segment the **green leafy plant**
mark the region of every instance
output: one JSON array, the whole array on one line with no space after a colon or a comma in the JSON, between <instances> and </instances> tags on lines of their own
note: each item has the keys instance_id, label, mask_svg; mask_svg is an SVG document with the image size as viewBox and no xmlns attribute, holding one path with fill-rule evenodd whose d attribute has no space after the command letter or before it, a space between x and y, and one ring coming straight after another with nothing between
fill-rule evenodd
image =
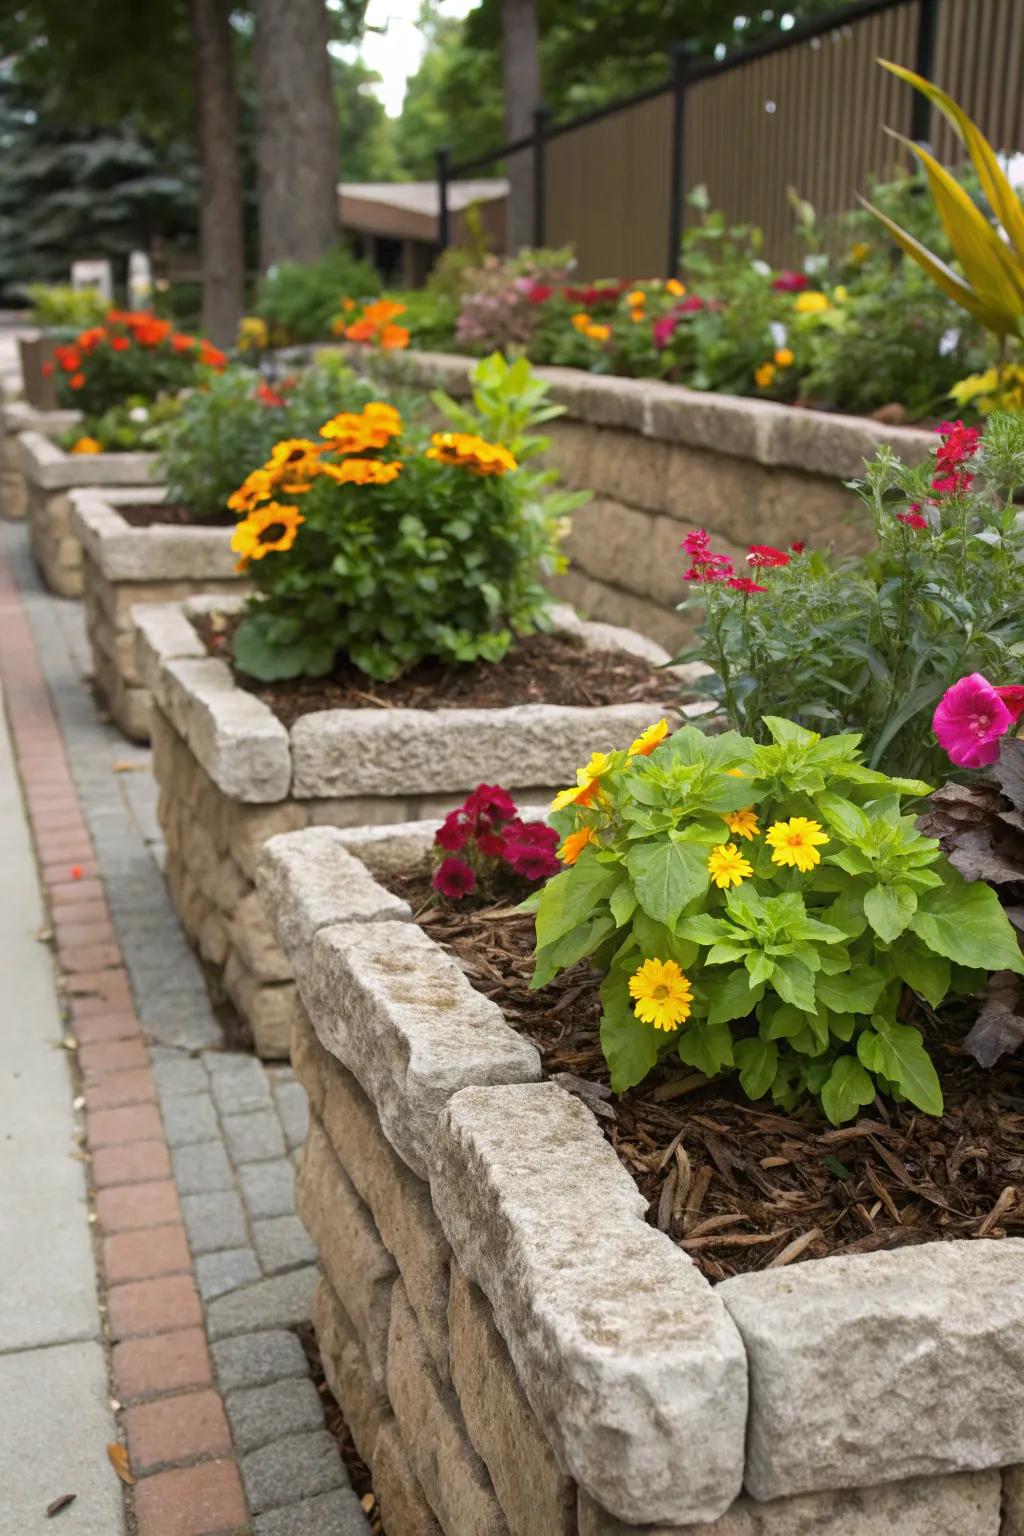
<instances>
[{"instance_id":1,"label":"green leafy plant","mask_svg":"<svg viewBox=\"0 0 1024 1536\"><path fill-rule=\"evenodd\" d=\"M64 327L77 329L101 322L111 305L94 289L74 289L71 285L35 283L26 286L25 292L31 306L31 319L35 325L49 328Z\"/></svg>"},{"instance_id":2,"label":"green leafy plant","mask_svg":"<svg viewBox=\"0 0 1024 1536\"><path fill-rule=\"evenodd\" d=\"M345 246L336 246L313 264L284 262L268 271L261 284L255 306L256 314L268 325L271 343L276 345L305 343L330 338L333 319L343 298L364 299L380 293L380 280L372 265L358 259Z\"/></svg>"},{"instance_id":3,"label":"green leafy plant","mask_svg":"<svg viewBox=\"0 0 1024 1536\"><path fill-rule=\"evenodd\" d=\"M246 367L235 366L212 378L204 389L192 392L184 401L163 447L157 472L167 484L168 501L187 505L195 522L226 515L228 499L251 469L268 459L277 441L313 435L322 423L341 409L359 409L372 396L371 386L356 377L337 357L326 355L318 365L299 374L272 379Z\"/></svg>"},{"instance_id":4,"label":"green leafy plant","mask_svg":"<svg viewBox=\"0 0 1024 1536\"><path fill-rule=\"evenodd\" d=\"M162 396L150 401L140 396L111 407L99 417L86 417L81 424L65 433L60 441L63 447L75 453L110 452L156 452L163 446L182 412L183 402L179 396Z\"/></svg>"},{"instance_id":5,"label":"green leafy plant","mask_svg":"<svg viewBox=\"0 0 1024 1536\"><path fill-rule=\"evenodd\" d=\"M790 1109L806 1094L814 1095L835 1125L850 1119L880 1091L935 1115L942 1112L941 1087L921 1031L906 1020L907 989L936 1009L950 992L974 993L989 970L1024 972L1024 955L993 890L960 877L902 806L903 799L929 793L922 782L890 778L861 763L857 735L821 736L783 719L767 718L768 745L733 732L711 737L689 725L663 741L655 727L625 752L595 754L576 786L557 797L555 823L566 836L561 855L572 863L530 901L536 913L536 987L587 956L603 972L601 1042L617 1093L639 1084L658 1063L673 1057L710 1077L736 1072L743 1092Z\"/></svg>"}]
</instances>

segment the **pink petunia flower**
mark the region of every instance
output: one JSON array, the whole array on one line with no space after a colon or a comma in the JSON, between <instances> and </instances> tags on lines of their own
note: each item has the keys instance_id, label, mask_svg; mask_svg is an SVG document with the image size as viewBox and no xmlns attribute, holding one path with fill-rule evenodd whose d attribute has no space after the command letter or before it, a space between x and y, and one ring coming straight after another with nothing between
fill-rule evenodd
<instances>
[{"instance_id":1,"label":"pink petunia flower","mask_svg":"<svg viewBox=\"0 0 1024 1536\"><path fill-rule=\"evenodd\" d=\"M978 768L995 762L999 754L999 742L1013 722L1014 716L996 690L982 674L973 673L961 679L946 691L935 710L932 724L936 737L954 764L961 767Z\"/></svg>"},{"instance_id":2,"label":"pink petunia flower","mask_svg":"<svg viewBox=\"0 0 1024 1536\"><path fill-rule=\"evenodd\" d=\"M477 885L477 878L474 871L460 859L449 857L442 861L435 872L432 881L433 887L441 894L453 901L461 900L465 895L472 894Z\"/></svg>"}]
</instances>

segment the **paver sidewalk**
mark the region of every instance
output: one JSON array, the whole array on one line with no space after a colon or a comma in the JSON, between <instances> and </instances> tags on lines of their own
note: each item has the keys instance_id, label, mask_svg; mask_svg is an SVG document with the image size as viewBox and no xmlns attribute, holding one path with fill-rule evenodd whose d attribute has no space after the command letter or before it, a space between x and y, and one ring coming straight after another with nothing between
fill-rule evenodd
<instances>
[{"instance_id":1,"label":"paver sidewalk","mask_svg":"<svg viewBox=\"0 0 1024 1536\"><path fill-rule=\"evenodd\" d=\"M0 524L0 666L36 850L51 911L67 1028L77 1049L112 1389L119 1412L99 1429L80 1417L74 1431L118 1513L95 1527L70 1523L75 1506L59 1516L68 1529L108 1536L122 1532L121 1499L104 1453L107 1441L123 1438L136 1482L124 1495L139 1536L367 1536L368 1523L331 1435L295 1329L307 1322L315 1273L312 1248L293 1210L292 1159L305 1134L306 1102L288 1067L266 1069L254 1056L225 1050L195 957L187 946L163 885L148 757L99 720L86 685L88 660L81 606L43 593L27 553L24 529ZM12 1201L11 1219L36 1271L36 1304L44 1309L63 1244L79 1239L102 1408L108 1395L100 1345L82 1166L63 1153L74 1175L77 1224L61 1222L45 1189L29 1210ZM27 1460L44 1464L53 1426L33 1431L34 1456L3 1434L3 1358L0 1354L0 1489L33 1482L22 1470ZM27 939L49 979L50 1023L55 1043L61 1034L49 951L32 937L39 922L37 892ZM45 1089L72 1131L66 1052L52 1049L59 1078ZM37 1527L9 1515L0 1497L0 1536L29 1536ZM0 1007L0 1058L5 1064L20 1026ZM16 789L6 818L20 831L27 879L33 869ZM66 1324L77 1303L59 1294L50 1310ZM10 897L24 927L29 906L17 891ZM49 1413L62 1392L48 1388Z\"/></svg>"}]
</instances>

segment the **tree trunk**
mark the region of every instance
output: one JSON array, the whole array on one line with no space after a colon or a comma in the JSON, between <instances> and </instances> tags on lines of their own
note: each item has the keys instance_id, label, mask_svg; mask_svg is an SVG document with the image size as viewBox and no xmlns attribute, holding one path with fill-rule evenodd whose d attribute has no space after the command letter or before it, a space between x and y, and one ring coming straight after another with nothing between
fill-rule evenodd
<instances>
[{"instance_id":1,"label":"tree trunk","mask_svg":"<svg viewBox=\"0 0 1024 1536\"><path fill-rule=\"evenodd\" d=\"M534 111L541 100L538 28L535 0L501 0L502 32L502 64L504 99L504 124L507 141L515 140L531 132L534 125ZM528 149L508 159L509 199L508 203L507 248L511 254L534 241L533 169L532 150Z\"/></svg>"},{"instance_id":2,"label":"tree trunk","mask_svg":"<svg viewBox=\"0 0 1024 1536\"><path fill-rule=\"evenodd\" d=\"M328 52L329 22L324 0L256 0L253 58L257 101L257 155L261 269L285 260L312 262L337 240L338 125Z\"/></svg>"},{"instance_id":3,"label":"tree trunk","mask_svg":"<svg viewBox=\"0 0 1024 1536\"><path fill-rule=\"evenodd\" d=\"M199 216L202 283L202 324L204 333L220 347L234 343L243 309L245 279L241 180L238 153L238 114L232 30L230 24L230 0L189 0L189 16L193 42L198 156L200 165L200 201Z\"/></svg>"}]
</instances>

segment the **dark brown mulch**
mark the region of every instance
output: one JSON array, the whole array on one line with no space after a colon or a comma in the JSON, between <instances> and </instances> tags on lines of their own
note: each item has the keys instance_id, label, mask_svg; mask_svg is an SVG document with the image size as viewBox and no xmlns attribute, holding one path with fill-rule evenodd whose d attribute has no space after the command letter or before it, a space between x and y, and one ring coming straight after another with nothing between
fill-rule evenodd
<instances>
[{"instance_id":1,"label":"dark brown mulch","mask_svg":"<svg viewBox=\"0 0 1024 1536\"><path fill-rule=\"evenodd\" d=\"M295 1330L306 1356L311 1375L322 1402L327 1430L336 1440L353 1489L363 1506L372 1536L386 1536L372 1483L372 1475L369 1468L359 1455L341 1410L327 1383L314 1331L311 1324L299 1324Z\"/></svg>"},{"instance_id":2,"label":"dark brown mulch","mask_svg":"<svg viewBox=\"0 0 1024 1536\"><path fill-rule=\"evenodd\" d=\"M117 511L133 527L147 527L155 525L182 525L216 527L233 527L238 520L227 510L212 517L196 520L188 503L165 503L146 503L118 506Z\"/></svg>"},{"instance_id":3,"label":"dark brown mulch","mask_svg":"<svg viewBox=\"0 0 1024 1536\"><path fill-rule=\"evenodd\" d=\"M646 701L660 706L679 686L651 668L648 663L623 653L591 652L571 636L538 634L517 642L500 664L480 662L458 667L427 661L391 683L376 682L340 657L331 676L320 678L302 678L279 683L262 683L235 671L236 683L261 699L287 727L308 712L345 708L497 708L523 704L600 705ZM203 616L195 624L210 654L231 662L231 640L240 618Z\"/></svg>"},{"instance_id":4,"label":"dark brown mulch","mask_svg":"<svg viewBox=\"0 0 1024 1536\"><path fill-rule=\"evenodd\" d=\"M856 1122L836 1130L810 1104L791 1116L775 1110L768 1099L752 1105L741 1093L676 1063L658 1068L636 1091L613 1097L598 1037L599 978L583 963L538 992L529 992L534 934L532 916L513 913L508 905L466 909L437 905L424 876L390 882L411 903L421 926L455 957L474 987L500 1004L510 1024L538 1045L545 1073L579 1095L592 1107L607 1138L649 1202L649 1220L673 1236L710 1280L808 1258L864 1252L941 1239L1024 1235L1024 1057L1008 1058L987 1072L957 1046L968 1021L944 1029L936 1018L922 1019L944 1088L946 1111L939 1120L879 1099Z\"/></svg>"}]
</instances>

